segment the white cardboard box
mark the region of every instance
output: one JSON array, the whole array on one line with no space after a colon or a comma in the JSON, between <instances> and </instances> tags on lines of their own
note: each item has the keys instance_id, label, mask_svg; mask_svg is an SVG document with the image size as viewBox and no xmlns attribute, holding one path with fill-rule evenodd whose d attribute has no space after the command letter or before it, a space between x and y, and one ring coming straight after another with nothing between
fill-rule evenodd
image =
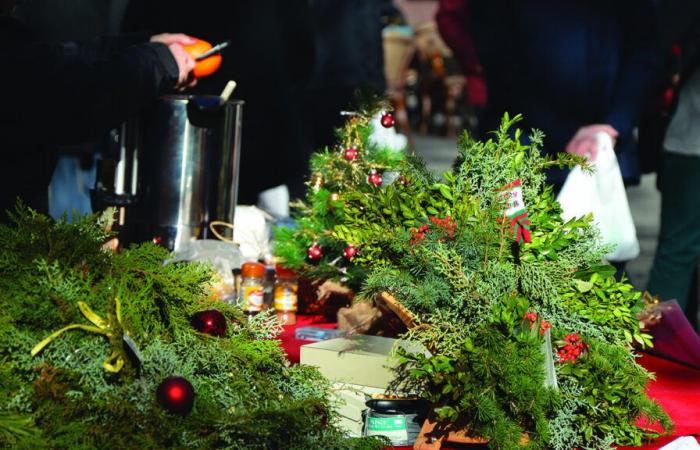
<instances>
[{"instance_id":1,"label":"white cardboard box","mask_svg":"<svg viewBox=\"0 0 700 450\"><path fill-rule=\"evenodd\" d=\"M301 346L300 364L317 366L321 373L333 382L345 383L382 389L386 389L394 377L392 369L398 365L398 360L392 354L395 345L411 351L420 351L420 347L414 343L383 337L363 335L356 335L349 338L338 338L305 345Z\"/></svg>"},{"instance_id":2,"label":"white cardboard box","mask_svg":"<svg viewBox=\"0 0 700 450\"><path fill-rule=\"evenodd\" d=\"M384 389L370 387L343 383L334 383L331 388L331 395L334 408L338 415L339 419L338 426L349 436L354 437L358 437L362 435L364 422L363 421L362 412L367 409L365 402L374 394L380 394L384 393Z\"/></svg>"}]
</instances>

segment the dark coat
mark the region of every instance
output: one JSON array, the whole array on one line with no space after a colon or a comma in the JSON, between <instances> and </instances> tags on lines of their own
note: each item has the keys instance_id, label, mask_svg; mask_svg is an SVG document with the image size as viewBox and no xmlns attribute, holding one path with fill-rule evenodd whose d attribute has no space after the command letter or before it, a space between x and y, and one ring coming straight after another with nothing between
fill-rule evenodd
<instances>
[{"instance_id":1,"label":"dark coat","mask_svg":"<svg viewBox=\"0 0 700 450\"><path fill-rule=\"evenodd\" d=\"M659 46L653 6L648 0L483 0L470 2L473 34L487 80L490 98L482 123L484 130L495 129L505 111L524 114L523 127L541 129L546 134L544 151L551 154L564 151L566 144L581 126L598 123L611 124L619 133L617 150L623 177L630 183L639 178L639 167L633 130L648 96L657 85L663 62ZM548 174L551 183L564 182L566 171L556 170Z\"/></svg>"},{"instance_id":2,"label":"dark coat","mask_svg":"<svg viewBox=\"0 0 700 450\"><path fill-rule=\"evenodd\" d=\"M142 35L97 39L88 42L52 43L33 42L30 34L14 19L0 18L0 60L4 62L0 77L3 93L0 109L0 151L3 159L0 168L0 212L12 208L18 196L31 206L43 212L47 211L47 189L55 164L57 146L95 139L110 128L114 127L177 83L178 67L166 45L146 43L147 37Z\"/></svg>"},{"instance_id":3,"label":"dark coat","mask_svg":"<svg viewBox=\"0 0 700 450\"><path fill-rule=\"evenodd\" d=\"M381 22L383 2L379 0L309 0L314 31L315 57L313 77L310 83L310 89L320 91L335 89L363 89L382 94L386 88L383 66L382 22Z\"/></svg>"}]
</instances>

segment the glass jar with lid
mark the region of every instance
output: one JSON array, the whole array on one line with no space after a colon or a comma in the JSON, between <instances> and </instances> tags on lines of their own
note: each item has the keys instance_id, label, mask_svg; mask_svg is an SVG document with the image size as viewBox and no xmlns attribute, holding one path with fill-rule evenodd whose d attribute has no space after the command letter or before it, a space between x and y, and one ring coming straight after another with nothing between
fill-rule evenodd
<instances>
[{"instance_id":1,"label":"glass jar with lid","mask_svg":"<svg viewBox=\"0 0 700 450\"><path fill-rule=\"evenodd\" d=\"M276 267L276 279L274 289L274 305L279 320L282 325L291 325L296 324L297 298L298 282L296 272L278 265Z\"/></svg>"},{"instance_id":2,"label":"glass jar with lid","mask_svg":"<svg viewBox=\"0 0 700 450\"><path fill-rule=\"evenodd\" d=\"M239 298L239 303L245 313L249 315L256 315L264 309L264 288L265 266L257 262L246 262L241 267L241 282Z\"/></svg>"}]
</instances>

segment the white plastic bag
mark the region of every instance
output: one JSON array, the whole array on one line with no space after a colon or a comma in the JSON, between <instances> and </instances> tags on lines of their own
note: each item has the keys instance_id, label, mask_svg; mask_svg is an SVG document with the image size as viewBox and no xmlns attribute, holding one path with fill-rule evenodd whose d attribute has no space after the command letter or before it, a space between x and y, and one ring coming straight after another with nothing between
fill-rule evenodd
<instances>
[{"instance_id":1,"label":"white plastic bag","mask_svg":"<svg viewBox=\"0 0 700 450\"><path fill-rule=\"evenodd\" d=\"M635 258L639 255L640 249L621 174L610 136L605 133L599 133L597 137L598 141L598 154L594 164L594 174L585 174L578 165L570 172L557 198L563 209L562 216L564 220L582 216L588 213L593 213L594 221L601 233L603 243L613 245L613 251L605 256L608 261L627 261Z\"/></svg>"}]
</instances>

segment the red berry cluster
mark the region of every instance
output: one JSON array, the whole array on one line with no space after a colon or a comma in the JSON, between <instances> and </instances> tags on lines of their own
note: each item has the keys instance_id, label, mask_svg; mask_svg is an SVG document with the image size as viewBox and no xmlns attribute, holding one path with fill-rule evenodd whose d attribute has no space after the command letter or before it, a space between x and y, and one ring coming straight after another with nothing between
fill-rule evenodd
<instances>
[{"instance_id":1,"label":"red berry cluster","mask_svg":"<svg viewBox=\"0 0 700 450\"><path fill-rule=\"evenodd\" d=\"M425 233L429 230L429 226L426 224L422 225L418 229L414 228L410 230L412 238L411 239L411 244L414 245L424 240L425 238Z\"/></svg>"},{"instance_id":2,"label":"red berry cluster","mask_svg":"<svg viewBox=\"0 0 700 450\"><path fill-rule=\"evenodd\" d=\"M565 338L566 345L563 346L558 352L558 357L560 362L565 362L570 361L573 363L586 351L588 347L586 343L582 341L579 335L575 333L570 333Z\"/></svg>"},{"instance_id":3,"label":"red berry cluster","mask_svg":"<svg viewBox=\"0 0 700 450\"><path fill-rule=\"evenodd\" d=\"M454 238L455 232L456 232L457 224L453 222L450 216L446 216L444 219L440 219L434 216L433 216L428 219L439 228L442 229L449 238Z\"/></svg>"},{"instance_id":4,"label":"red berry cluster","mask_svg":"<svg viewBox=\"0 0 700 450\"><path fill-rule=\"evenodd\" d=\"M533 312L528 312L524 314L523 320L526 320L530 322L530 325L532 325L537 321L538 317L537 313Z\"/></svg>"},{"instance_id":5,"label":"red berry cluster","mask_svg":"<svg viewBox=\"0 0 700 450\"><path fill-rule=\"evenodd\" d=\"M440 219L434 216L429 217L430 222L438 228L441 229L448 238L453 239L456 232L457 224L453 222L450 216L445 217L444 219ZM418 228L414 228L410 230L412 236L411 240L411 244L415 245L425 239L425 233L429 231L430 227L427 223Z\"/></svg>"},{"instance_id":6,"label":"red berry cluster","mask_svg":"<svg viewBox=\"0 0 700 450\"><path fill-rule=\"evenodd\" d=\"M538 321L538 317L537 313L533 312L528 312L524 314L523 320L527 320L532 328L537 321ZM547 329L551 329L551 324L543 319L539 321L539 332L540 336L544 335Z\"/></svg>"}]
</instances>

